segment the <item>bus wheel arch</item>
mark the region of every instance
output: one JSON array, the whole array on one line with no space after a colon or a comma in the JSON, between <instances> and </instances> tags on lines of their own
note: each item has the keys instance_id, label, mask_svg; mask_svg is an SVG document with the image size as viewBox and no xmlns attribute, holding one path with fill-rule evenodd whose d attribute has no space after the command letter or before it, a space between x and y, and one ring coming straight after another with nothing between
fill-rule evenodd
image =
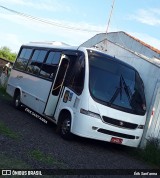
<instances>
[{"instance_id":1,"label":"bus wheel arch","mask_svg":"<svg viewBox=\"0 0 160 178\"><path fill-rule=\"evenodd\" d=\"M72 117L70 111L66 110L68 109L64 109L60 112L59 117L57 127L58 132L60 133L61 137L67 140L71 140L73 136L73 133L72 135L71 131Z\"/></svg>"},{"instance_id":2,"label":"bus wheel arch","mask_svg":"<svg viewBox=\"0 0 160 178\"><path fill-rule=\"evenodd\" d=\"M13 102L15 108L17 109L21 109L21 98L20 100L21 96L21 93L19 88L16 88L14 93Z\"/></svg>"}]
</instances>

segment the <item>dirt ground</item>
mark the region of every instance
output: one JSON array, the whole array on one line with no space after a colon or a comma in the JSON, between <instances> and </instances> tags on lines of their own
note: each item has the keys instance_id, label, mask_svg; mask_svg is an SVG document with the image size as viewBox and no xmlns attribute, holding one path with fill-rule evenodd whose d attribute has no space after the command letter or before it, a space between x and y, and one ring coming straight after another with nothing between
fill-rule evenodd
<instances>
[{"instance_id":1,"label":"dirt ground","mask_svg":"<svg viewBox=\"0 0 160 178\"><path fill-rule=\"evenodd\" d=\"M61 138L56 132L56 126L50 123L46 124L35 118L29 114L24 111L16 110L13 106L10 98L5 96L1 94L0 99L0 169L49 169L56 170L58 169L62 170L67 169L73 171L77 169L88 170L92 175L92 171L99 170L108 170L113 169L113 171L120 170L120 171L124 170L127 175L127 170L134 170L151 168L150 166L138 160L129 154L127 153L132 151L133 148L126 147L98 141L77 137L76 137L71 141L67 141ZM80 172L83 174L83 171Z\"/></svg>"}]
</instances>

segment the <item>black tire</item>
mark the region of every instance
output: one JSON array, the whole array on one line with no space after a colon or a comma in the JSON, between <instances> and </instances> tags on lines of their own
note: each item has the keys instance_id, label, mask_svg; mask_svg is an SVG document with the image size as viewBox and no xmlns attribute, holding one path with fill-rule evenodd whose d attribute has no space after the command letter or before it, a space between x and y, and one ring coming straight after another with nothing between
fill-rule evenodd
<instances>
[{"instance_id":1,"label":"black tire","mask_svg":"<svg viewBox=\"0 0 160 178\"><path fill-rule=\"evenodd\" d=\"M13 103L15 108L20 110L22 108L21 105L20 96L20 92L16 92L13 99Z\"/></svg>"},{"instance_id":2,"label":"black tire","mask_svg":"<svg viewBox=\"0 0 160 178\"><path fill-rule=\"evenodd\" d=\"M62 119L60 123L60 133L61 137L67 140L71 140L73 137L73 135L70 130L71 130L71 117L68 113L67 115L62 115Z\"/></svg>"}]
</instances>

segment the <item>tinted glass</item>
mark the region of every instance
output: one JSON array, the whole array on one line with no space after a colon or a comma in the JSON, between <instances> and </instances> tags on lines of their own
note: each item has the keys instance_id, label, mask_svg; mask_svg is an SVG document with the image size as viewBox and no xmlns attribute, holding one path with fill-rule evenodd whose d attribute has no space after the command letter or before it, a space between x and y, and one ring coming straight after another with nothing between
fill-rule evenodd
<instances>
[{"instance_id":1,"label":"tinted glass","mask_svg":"<svg viewBox=\"0 0 160 178\"><path fill-rule=\"evenodd\" d=\"M53 80L55 77L57 70L61 55L61 52L49 52L48 56L45 63L43 64L41 69L40 74L42 77L48 78Z\"/></svg>"},{"instance_id":2,"label":"tinted glass","mask_svg":"<svg viewBox=\"0 0 160 178\"><path fill-rule=\"evenodd\" d=\"M37 62L41 62L41 64L44 60L47 53L47 51L45 51L41 50L37 59Z\"/></svg>"},{"instance_id":3,"label":"tinted glass","mask_svg":"<svg viewBox=\"0 0 160 178\"><path fill-rule=\"evenodd\" d=\"M40 51L39 50L35 50L32 57L32 61L37 61Z\"/></svg>"},{"instance_id":4,"label":"tinted glass","mask_svg":"<svg viewBox=\"0 0 160 178\"><path fill-rule=\"evenodd\" d=\"M40 75L43 77L51 79L54 79L58 66L49 65L47 64L43 64L42 69L41 67Z\"/></svg>"},{"instance_id":5,"label":"tinted glass","mask_svg":"<svg viewBox=\"0 0 160 178\"><path fill-rule=\"evenodd\" d=\"M106 105L117 108L117 109L141 115L145 114L145 108L144 110L145 100L144 91L141 89L143 84L139 77L134 69L129 67L106 56L106 57L102 56L98 53L93 54L89 53L89 73L90 81L89 83L91 95L96 99ZM135 90L137 94L138 93L140 100L136 99Z\"/></svg>"},{"instance_id":6,"label":"tinted glass","mask_svg":"<svg viewBox=\"0 0 160 178\"><path fill-rule=\"evenodd\" d=\"M61 53L59 52L50 52L47 58L46 63L47 64L54 64L52 65L56 64L55 65L59 63L61 55Z\"/></svg>"},{"instance_id":7,"label":"tinted glass","mask_svg":"<svg viewBox=\"0 0 160 178\"><path fill-rule=\"evenodd\" d=\"M41 69L42 64L45 59L47 52L46 50L35 50L31 59L28 65L27 70L29 73L34 73L32 74L38 75Z\"/></svg>"},{"instance_id":8,"label":"tinted glass","mask_svg":"<svg viewBox=\"0 0 160 178\"><path fill-rule=\"evenodd\" d=\"M66 81L67 79L67 86L74 91L79 95L82 93L84 84L85 68L84 62L84 58L83 54L82 56L73 56L72 54L72 58L70 55L70 57L74 63L75 64L71 64L71 61L70 64L69 71L67 75L68 75Z\"/></svg>"},{"instance_id":9,"label":"tinted glass","mask_svg":"<svg viewBox=\"0 0 160 178\"><path fill-rule=\"evenodd\" d=\"M30 58L33 50L31 49L23 48L20 53L19 57L18 57L16 62L14 66L16 68L20 70L25 70L25 69Z\"/></svg>"}]
</instances>

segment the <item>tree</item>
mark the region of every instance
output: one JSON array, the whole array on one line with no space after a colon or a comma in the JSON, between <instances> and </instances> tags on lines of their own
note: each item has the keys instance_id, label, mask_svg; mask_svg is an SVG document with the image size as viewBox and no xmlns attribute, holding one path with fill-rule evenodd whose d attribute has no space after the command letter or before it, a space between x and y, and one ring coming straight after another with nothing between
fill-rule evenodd
<instances>
[{"instance_id":1,"label":"tree","mask_svg":"<svg viewBox=\"0 0 160 178\"><path fill-rule=\"evenodd\" d=\"M0 48L0 57L4 59L8 60L12 62L14 62L16 59L17 54L12 52L11 53L11 49L5 46L4 46Z\"/></svg>"}]
</instances>

